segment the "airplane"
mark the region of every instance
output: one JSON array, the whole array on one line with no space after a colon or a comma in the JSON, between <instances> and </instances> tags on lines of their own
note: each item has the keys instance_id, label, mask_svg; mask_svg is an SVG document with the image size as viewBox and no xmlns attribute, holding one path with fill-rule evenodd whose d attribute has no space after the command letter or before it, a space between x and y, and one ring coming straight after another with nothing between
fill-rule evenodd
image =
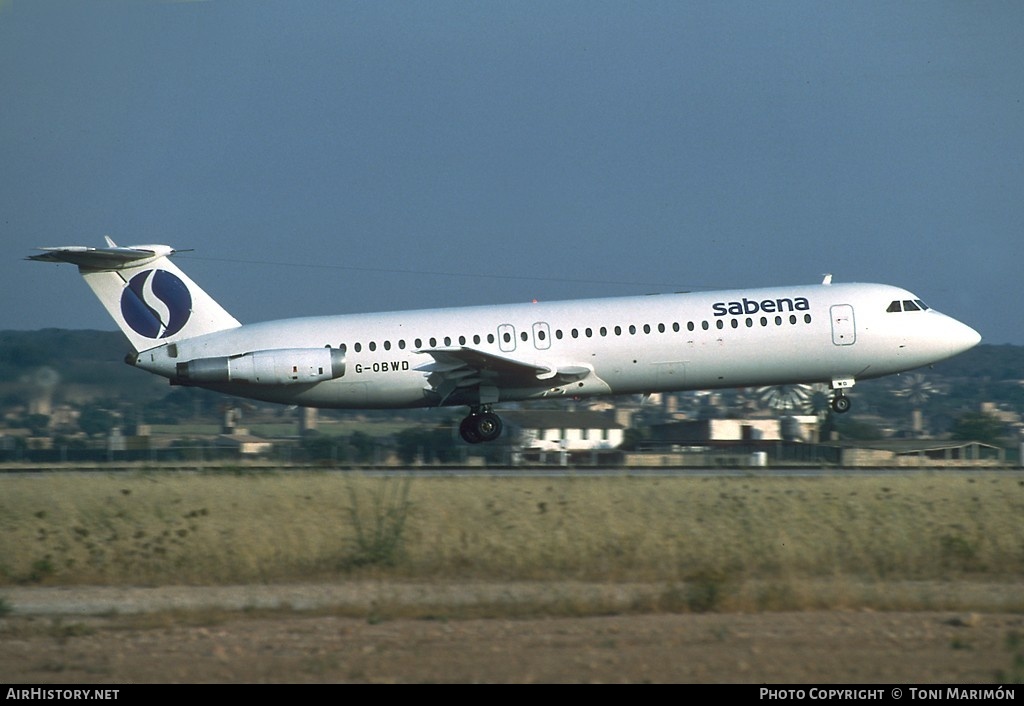
<instances>
[{"instance_id":1,"label":"airplane","mask_svg":"<svg viewBox=\"0 0 1024 706\"><path fill-rule=\"evenodd\" d=\"M927 366L969 350L982 340L973 328L931 308L908 290L883 284L833 283L829 274L817 285L747 289L296 318L242 325L169 259L176 251L168 245L117 246L108 235L107 247L51 246L26 259L75 265L132 345L126 363L169 379L170 384L196 386L235 396L307 407L370 409L465 406L470 410L460 424L460 437L470 444L495 441L504 425L492 406L504 402L826 382L833 391L831 406L839 414L851 408L845 392L860 381Z\"/></svg>"}]
</instances>

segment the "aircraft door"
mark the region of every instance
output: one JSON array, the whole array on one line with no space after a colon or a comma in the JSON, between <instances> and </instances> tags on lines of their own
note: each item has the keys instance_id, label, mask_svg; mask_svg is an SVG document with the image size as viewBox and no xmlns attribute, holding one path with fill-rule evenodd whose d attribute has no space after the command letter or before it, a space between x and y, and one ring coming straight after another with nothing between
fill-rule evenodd
<instances>
[{"instance_id":1,"label":"aircraft door","mask_svg":"<svg viewBox=\"0 0 1024 706\"><path fill-rule=\"evenodd\" d=\"M506 352L510 352L514 351L516 347L515 330L514 326L507 324L498 325L498 338L500 350Z\"/></svg>"},{"instance_id":2,"label":"aircraft door","mask_svg":"<svg viewBox=\"0 0 1024 706\"><path fill-rule=\"evenodd\" d=\"M533 338L535 347L540 350L546 350L550 348L550 332L548 324L545 322L537 322L533 324Z\"/></svg>"},{"instance_id":3,"label":"aircraft door","mask_svg":"<svg viewBox=\"0 0 1024 706\"><path fill-rule=\"evenodd\" d=\"M853 307L850 305L835 305L830 308L833 343L838 346L845 346L854 344L856 340L856 333Z\"/></svg>"}]
</instances>

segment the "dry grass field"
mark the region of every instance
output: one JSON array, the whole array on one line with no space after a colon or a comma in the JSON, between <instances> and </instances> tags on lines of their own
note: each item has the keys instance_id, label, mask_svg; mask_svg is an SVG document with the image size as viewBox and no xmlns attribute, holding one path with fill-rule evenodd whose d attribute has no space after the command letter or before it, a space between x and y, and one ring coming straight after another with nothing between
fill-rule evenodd
<instances>
[{"instance_id":1,"label":"dry grass field","mask_svg":"<svg viewBox=\"0 0 1024 706\"><path fill-rule=\"evenodd\" d=\"M229 681L766 681L906 679L1020 681L1024 676L1024 478L1014 472L802 477L581 477L547 478L374 477L330 472L175 474L154 472L112 475L54 474L0 477L0 630L11 654L0 653L5 679L58 681ZM21 605L53 591L70 606L76 591L120 591L118 602L87 618L24 613ZM151 597L178 591L209 597L237 590L246 598L183 609L153 608L141 622L127 597L147 586ZM275 660L273 645L324 631L328 646L310 647L313 662ZM212 633L212 661L182 659L177 673L159 671L174 662L174 639L201 645ZM697 662L662 661L654 633L669 629L680 656L690 649ZM319 591L320 600L259 602L260 587L278 593ZM564 661L527 657L551 642L565 645ZM370 659L383 640L397 640L392 662ZM772 656L796 649L803 656L785 667ZM594 669L578 669L580 652L597 654ZM749 650L745 670L735 671L736 650ZM357 587L370 587L372 599L352 598ZM516 653L494 659L494 642ZM431 648L448 640L446 658ZM394 634L401 625L408 633L405 643ZM762 621L762 635L747 622Z\"/></svg>"},{"instance_id":2,"label":"dry grass field","mask_svg":"<svg viewBox=\"0 0 1024 706\"><path fill-rule=\"evenodd\" d=\"M171 474L154 472L125 475L51 474L0 478L0 585L120 585L229 584L367 576L400 580L459 579L514 581L552 580L735 583L753 579L784 584L790 579L951 580L964 576L1017 582L1024 574L1024 482L1016 473L798 477L373 478L347 473Z\"/></svg>"}]
</instances>

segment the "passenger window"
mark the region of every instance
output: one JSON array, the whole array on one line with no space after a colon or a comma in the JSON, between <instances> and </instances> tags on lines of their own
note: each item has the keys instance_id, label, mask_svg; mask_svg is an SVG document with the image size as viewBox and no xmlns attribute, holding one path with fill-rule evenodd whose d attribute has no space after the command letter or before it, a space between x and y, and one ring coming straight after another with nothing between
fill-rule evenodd
<instances>
[{"instance_id":1,"label":"passenger window","mask_svg":"<svg viewBox=\"0 0 1024 706\"><path fill-rule=\"evenodd\" d=\"M371 351L375 351L376 349L376 343L371 341L368 345L369 350Z\"/></svg>"},{"instance_id":2,"label":"passenger window","mask_svg":"<svg viewBox=\"0 0 1024 706\"><path fill-rule=\"evenodd\" d=\"M390 350L391 348L391 342L386 340L383 344L384 349L386 350Z\"/></svg>"}]
</instances>

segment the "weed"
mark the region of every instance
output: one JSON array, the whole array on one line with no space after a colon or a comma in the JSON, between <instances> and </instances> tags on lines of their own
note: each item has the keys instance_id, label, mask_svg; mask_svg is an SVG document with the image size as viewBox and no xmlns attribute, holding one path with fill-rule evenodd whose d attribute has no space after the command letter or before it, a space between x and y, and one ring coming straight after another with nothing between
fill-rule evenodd
<instances>
[{"instance_id":1,"label":"weed","mask_svg":"<svg viewBox=\"0 0 1024 706\"><path fill-rule=\"evenodd\" d=\"M702 569L686 577L682 585L673 585L664 590L659 597L657 609L672 612L708 613L720 608L727 591L727 580L724 573L709 569Z\"/></svg>"},{"instance_id":2,"label":"weed","mask_svg":"<svg viewBox=\"0 0 1024 706\"><path fill-rule=\"evenodd\" d=\"M354 551L343 564L348 567L379 566L395 566L401 558L404 548L404 533L411 504L409 497L411 478L396 480L384 478L376 489L369 491L369 508L361 501L360 494L351 483L348 488L350 503L348 512L354 534Z\"/></svg>"},{"instance_id":3,"label":"weed","mask_svg":"<svg viewBox=\"0 0 1024 706\"><path fill-rule=\"evenodd\" d=\"M73 623L65 624L62 619L58 617L52 623L49 631L51 636L55 638L60 644L65 644L69 638L92 635L96 632L95 628L83 623Z\"/></svg>"},{"instance_id":4,"label":"weed","mask_svg":"<svg viewBox=\"0 0 1024 706\"><path fill-rule=\"evenodd\" d=\"M977 551L970 541L961 535L952 535L946 534L939 537L940 555L944 565L950 568L965 570L973 568L977 555Z\"/></svg>"},{"instance_id":5,"label":"weed","mask_svg":"<svg viewBox=\"0 0 1024 706\"><path fill-rule=\"evenodd\" d=\"M688 578L685 585L685 599L687 607L691 612L700 613L712 612L721 607L722 601L726 594L727 580L723 573L711 570L703 570Z\"/></svg>"},{"instance_id":6,"label":"weed","mask_svg":"<svg viewBox=\"0 0 1024 706\"><path fill-rule=\"evenodd\" d=\"M1018 631L1012 631L1007 634L1005 645L1012 654L1011 665L1008 670L997 670L995 673L995 682L1005 684L1024 684L1024 651L1021 650L1024 645L1024 637Z\"/></svg>"},{"instance_id":7,"label":"weed","mask_svg":"<svg viewBox=\"0 0 1024 706\"><path fill-rule=\"evenodd\" d=\"M49 555L37 560L32 563L31 571L28 577L28 582L33 583L41 583L48 577L55 573L55 568L51 557Z\"/></svg>"}]
</instances>

